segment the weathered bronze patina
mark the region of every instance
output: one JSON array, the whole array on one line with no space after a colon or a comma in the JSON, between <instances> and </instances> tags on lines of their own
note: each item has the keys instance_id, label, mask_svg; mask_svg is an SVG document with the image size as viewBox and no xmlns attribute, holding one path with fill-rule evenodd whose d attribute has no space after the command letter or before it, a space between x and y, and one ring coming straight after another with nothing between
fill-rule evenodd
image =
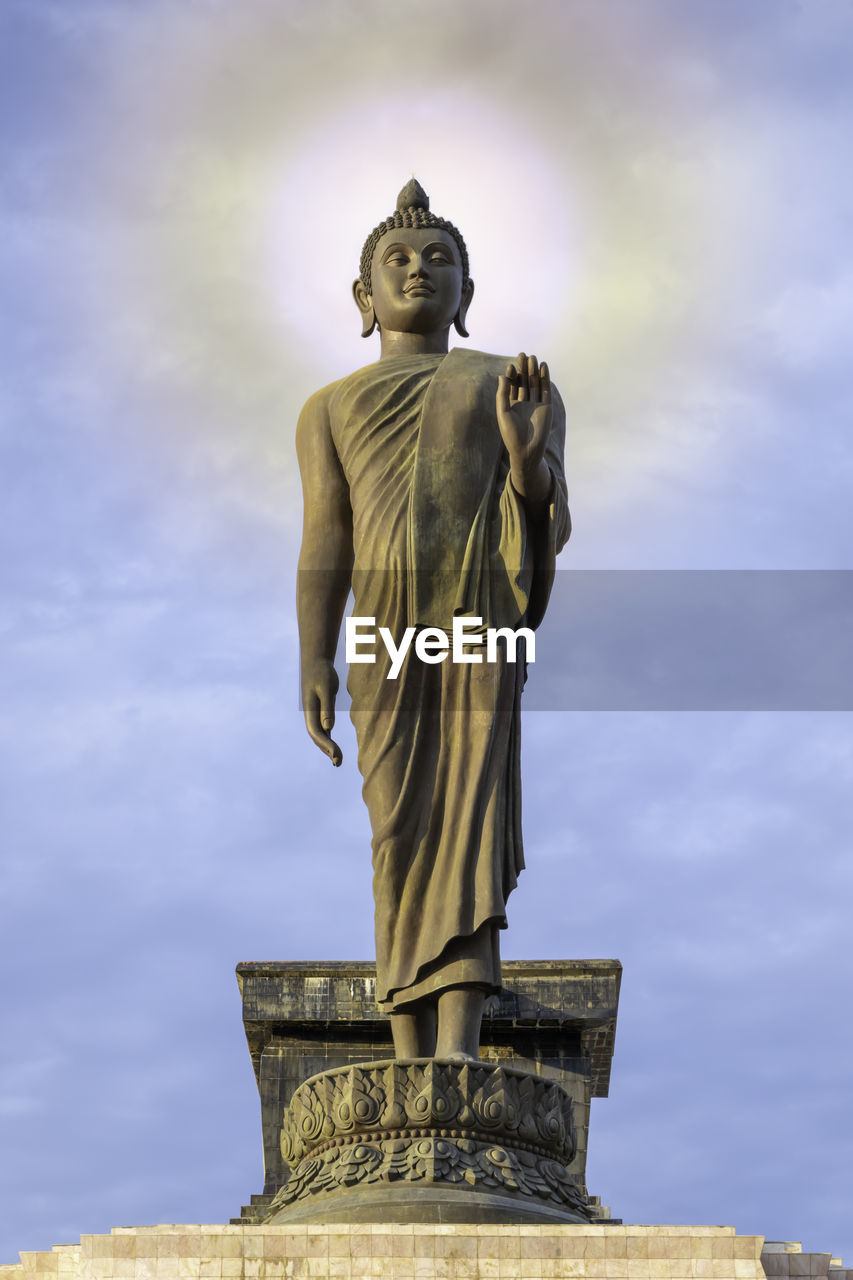
<instances>
[{"instance_id":1,"label":"weathered bronze patina","mask_svg":"<svg viewBox=\"0 0 853 1280\"><path fill-rule=\"evenodd\" d=\"M543 617L552 585L555 557L571 532L563 464L565 412L545 364L523 354L514 360L447 346L452 324L463 337L473 290L465 244L456 227L431 213L424 190L413 179L399 195L395 212L369 235L353 290L367 336L379 329L380 359L311 396L298 420L297 443L305 510L298 580L302 696L308 733L336 766L342 751L332 737L338 681L334 659L347 597L354 590L354 614L387 629L398 646L406 628L451 630L454 617L481 619L482 628L535 628ZM526 666L502 647L494 662L423 661L410 647L397 677L389 679L389 655L380 645L372 663L352 663L348 679L364 794L372 824L378 1001L390 1015L397 1058L476 1058L484 997L500 988L498 929L506 926L506 902L523 864L520 807L520 700Z\"/></svg>"}]
</instances>

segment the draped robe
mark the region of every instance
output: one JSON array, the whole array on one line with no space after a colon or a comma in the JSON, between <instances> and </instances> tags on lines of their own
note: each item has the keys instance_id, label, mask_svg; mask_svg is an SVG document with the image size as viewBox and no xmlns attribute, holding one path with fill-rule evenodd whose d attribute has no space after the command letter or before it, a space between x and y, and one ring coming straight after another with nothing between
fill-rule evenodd
<instances>
[{"instance_id":1,"label":"draped robe","mask_svg":"<svg viewBox=\"0 0 853 1280\"><path fill-rule=\"evenodd\" d=\"M552 429L545 457L553 475L548 511L534 527L509 480L508 457L497 426L495 393L506 359L456 348L450 354L385 358L326 388L309 402L312 429L328 431L349 490L353 522L353 613L388 628L398 645L406 626L434 626L450 632L454 616L480 617L484 627L537 626L544 612L553 578L554 558L570 531L563 464L565 417L554 388ZM380 642L374 663L352 663L348 680L364 796L372 826L378 1002L389 1011L453 985L474 983L492 991L501 985L496 929L506 927L506 901L524 864L521 833L520 698L525 675L523 655L513 663L502 649L496 662L425 664L410 646L397 679L387 679L391 658Z\"/></svg>"}]
</instances>

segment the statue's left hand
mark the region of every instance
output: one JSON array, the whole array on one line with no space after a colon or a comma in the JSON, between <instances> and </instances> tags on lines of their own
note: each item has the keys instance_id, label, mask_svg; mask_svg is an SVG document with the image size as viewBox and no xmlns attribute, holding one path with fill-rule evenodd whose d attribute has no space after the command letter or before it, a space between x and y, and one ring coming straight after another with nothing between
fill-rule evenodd
<instances>
[{"instance_id":1,"label":"statue's left hand","mask_svg":"<svg viewBox=\"0 0 853 1280\"><path fill-rule=\"evenodd\" d=\"M509 455L513 485L522 496L536 502L543 500L550 490L551 478L544 456L552 421L550 374L546 363L539 364L536 357L521 353L516 364L509 364L504 376L499 377L496 404L499 429Z\"/></svg>"}]
</instances>

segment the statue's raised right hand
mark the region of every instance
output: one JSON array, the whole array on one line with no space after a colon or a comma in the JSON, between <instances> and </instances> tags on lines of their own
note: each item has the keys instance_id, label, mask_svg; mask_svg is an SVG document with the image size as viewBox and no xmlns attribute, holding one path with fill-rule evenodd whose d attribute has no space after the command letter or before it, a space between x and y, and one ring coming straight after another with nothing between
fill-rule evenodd
<instances>
[{"instance_id":1,"label":"statue's raised right hand","mask_svg":"<svg viewBox=\"0 0 853 1280\"><path fill-rule=\"evenodd\" d=\"M339 685L339 678L332 662L322 659L314 662L307 670L303 667L302 682L302 700L307 730L311 738L321 751L328 756L336 767L342 763L342 751L331 735L335 719L335 700Z\"/></svg>"}]
</instances>

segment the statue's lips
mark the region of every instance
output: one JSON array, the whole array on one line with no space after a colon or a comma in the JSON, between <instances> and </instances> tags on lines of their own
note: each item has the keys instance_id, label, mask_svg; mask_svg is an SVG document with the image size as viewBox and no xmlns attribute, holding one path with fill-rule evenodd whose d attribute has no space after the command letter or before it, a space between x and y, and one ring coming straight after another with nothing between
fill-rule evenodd
<instances>
[{"instance_id":1,"label":"statue's lips","mask_svg":"<svg viewBox=\"0 0 853 1280\"><path fill-rule=\"evenodd\" d=\"M431 286L420 283L404 289L404 293L408 296L431 296L435 291Z\"/></svg>"}]
</instances>

